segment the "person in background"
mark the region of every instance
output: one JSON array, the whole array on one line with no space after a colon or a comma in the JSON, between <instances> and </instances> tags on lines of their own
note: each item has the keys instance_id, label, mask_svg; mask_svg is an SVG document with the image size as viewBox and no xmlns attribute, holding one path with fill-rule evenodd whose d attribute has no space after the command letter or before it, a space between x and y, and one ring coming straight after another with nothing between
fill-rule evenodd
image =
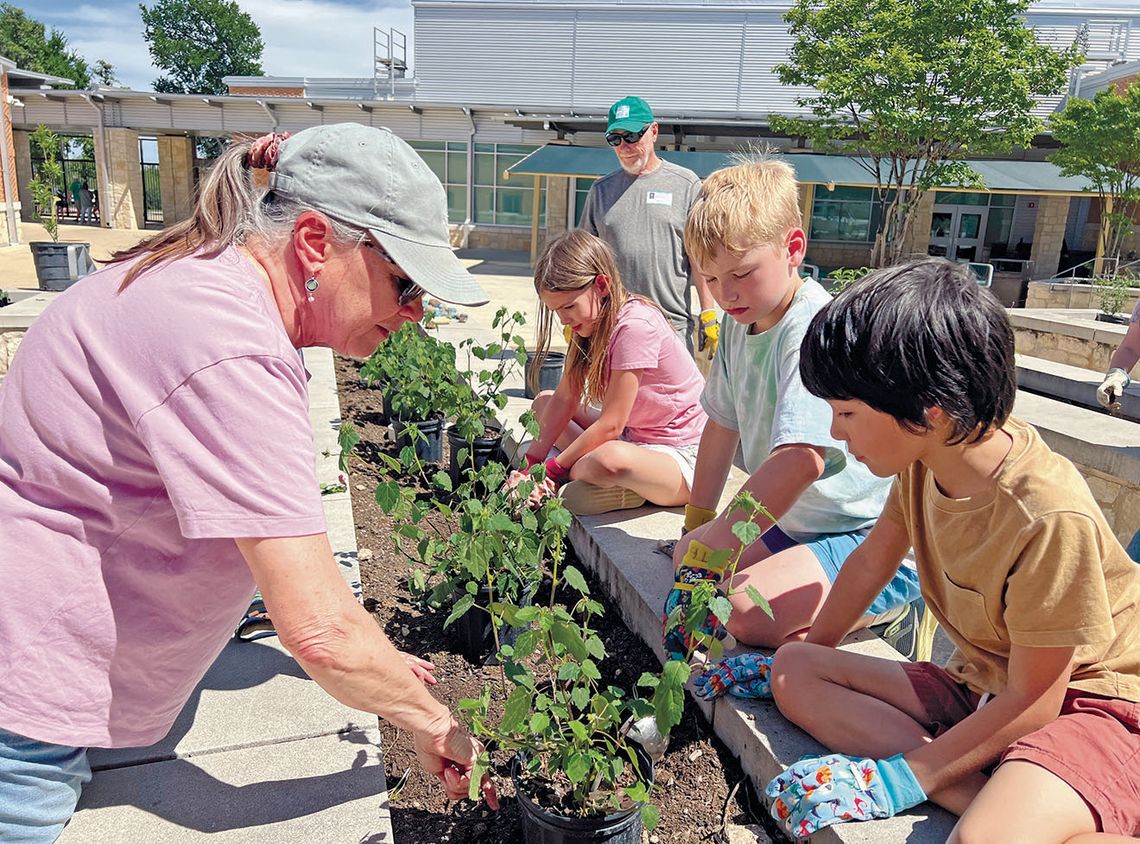
<instances>
[{"instance_id":1,"label":"person in background","mask_svg":"<svg viewBox=\"0 0 1140 844\"><path fill-rule=\"evenodd\" d=\"M1132 312L1124 339L1114 353L1110 361L1108 370L1096 393L1097 400L1106 409L1114 411L1120 408L1120 397L1131 382L1130 373L1140 359L1140 300L1138 300Z\"/></svg>"},{"instance_id":2,"label":"person in background","mask_svg":"<svg viewBox=\"0 0 1140 844\"><path fill-rule=\"evenodd\" d=\"M627 291L657 303L690 352L694 352L690 289L695 284L700 308L696 355L707 364L715 352L720 329L713 299L702 279L694 278L683 240L684 225L701 183L694 172L659 158L656 149L660 128L648 103L640 97L627 96L614 103L609 110L606 137L617 157L620 168L597 180L589 189L579 226L604 240L615 251L617 267Z\"/></svg>"},{"instance_id":3,"label":"person in background","mask_svg":"<svg viewBox=\"0 0 1140 844\"><path fill-rule=\"evenodd\" d=\"M78 223L94 223L93 214L95 197L87 182L83 181L79 193L79 210Z\"/></svg>"},{"instance_id":4,"label":"person in background","mask_svg":"<svg viewBox=\"0 0 1140 844\"><path fill-rule=\"evenodd\" d=\"M148 238L58 297L30 327L0 391L0 791L0 840L8 844L46 844L57 839L90 775L86 748L150 745L165 736L259 586L282 643L309 675L343 704L378 715L412 734L420 765L441 781L449 799L464 798L479 745L423 686L424 672L406 660L349 590L331 553L315 469L305 370L296 349L322 345L346 356L365 357L404 323L421 319L423 292L457 304L482 305L487 299L449 248L444 189L415 152L388 130L343 123L233 144L212 165L190 218ZM253 186L250 172L269 170L268 191ZM482 790L492 808L498 800L488 779Z\"/></svg>"},{"instance_id":5,"label":"person in background","mask_svg":"<svg viewBox=\"0 0 1140 844\"><path fill-rule=\"evenodd\" d=\"M546 476L535 493L540 497L559 488L568 510L581 516L641 506L648 501L661 506L680 506L688 501L697 449L706 416L698 401L703 382L691 356L654 302L626 292L613 253L604 241L580 229L569 231L546 247L535 268L535 287L541 301L537 367L547 351L556 320L573 332L558 388L538 394L533 405L541 431L525 453L526 468L545 462ZM527 476L524 471L513 473L507 484L513 488Z\"/></svg>"}]
</instances>

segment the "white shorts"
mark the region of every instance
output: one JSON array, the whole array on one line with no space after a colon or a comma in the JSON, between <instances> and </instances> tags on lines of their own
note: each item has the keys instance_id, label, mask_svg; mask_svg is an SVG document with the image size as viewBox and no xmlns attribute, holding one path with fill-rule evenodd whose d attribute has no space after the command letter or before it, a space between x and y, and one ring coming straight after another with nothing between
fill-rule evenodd
<instances>
[{"instance_id":1,"label":"white shorts","mask_svg":"<svg viewBox=\"0 0 1140 844\"><path fill-rule=\"evenodd\" d=\"M653 444L636 442L639 447L667 454L675 460L688 487L691 491L699 446L699 442L681 446L674 446L666 444Z\"/></svg>"}]
</instances>

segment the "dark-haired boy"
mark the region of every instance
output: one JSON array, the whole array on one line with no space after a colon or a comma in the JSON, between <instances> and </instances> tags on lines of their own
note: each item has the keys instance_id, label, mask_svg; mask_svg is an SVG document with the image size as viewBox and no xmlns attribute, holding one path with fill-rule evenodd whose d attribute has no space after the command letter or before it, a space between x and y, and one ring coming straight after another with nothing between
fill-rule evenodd
<instances>
[{"instance_id":1,"label":"dark-haired boy","mask_svg":"<svg viewBox=\"0 0 1140 844\"><path fill-rule=\"evenodd\" d=\"M1140 830L1140 568L1126 557L1076 468L1047 447L1032 427L1010 416L1015 393L1013 337L1004 310L961 265L928 260L876 272L845 292L814 317L801 351L801 376L808 389L832 405L834 434L879 477L897 476L884 514L844 567L805 642L782 646L772 664L771 690L782 713L837 753L796 763L768 786L773 815L798 837L842 821L886 817L929 799L962 816L951 841L1056 842L1126 839ZM923 598L957 648L945 670L931 663L898 663L835 649L913 545Z\"/></svg>"}]
</instances>

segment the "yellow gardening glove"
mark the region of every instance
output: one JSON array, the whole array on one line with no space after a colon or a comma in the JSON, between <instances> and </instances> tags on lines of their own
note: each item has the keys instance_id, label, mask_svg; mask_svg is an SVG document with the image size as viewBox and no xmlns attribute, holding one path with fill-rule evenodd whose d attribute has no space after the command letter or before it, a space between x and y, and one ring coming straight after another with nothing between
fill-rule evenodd
<instances>
[{"instance_id":1,"label":"yellow gardening glove","mask_svg":"<svg viewBox=\"0 0 1140 844\"><path fill-rule=\"evenodd\" d=\"M1124 390L1130 384L1130 378L1123 368L1112 368L1107 372L1103 381L1096 392L1097 400L1102 406L1111 411L1116 411L1120 409L1120 404L1119 400Z\"/></svg>"},{"instance_id":2,"label":"yellow gardening glove","mask_svg":"<svg viewBox=\"0 0 1140 844\"><path fill-rule=\"evenodd\" d=\"M569 345L571 344L573 336L573 332L570 326L568 325L563 327L563 335L566 343Z\"/></svg>"},{"instance_id":3,"label":"yellow gardening glove","mask_svg":"<svg viewBox=\"0 0 1140 844\"><path fill-rule=\"evenodd\" d=\"M689 504L685 505L685 517L683 533L688 533L715 519L717 515L716 511Z\"/></svg>"},{"instance_id":4,"label":"yellow gardening glove","mask_svg":"<svg viewBox=\"0 0 1140 844\"><path fill-rule=\"evenodd\" d=\"M701 330L698 336L698 350L707 354L709 360L714 356L719 340L719 324L717 314L714 309L702 310L699 318Z\"/></svg>"}]
</instances>

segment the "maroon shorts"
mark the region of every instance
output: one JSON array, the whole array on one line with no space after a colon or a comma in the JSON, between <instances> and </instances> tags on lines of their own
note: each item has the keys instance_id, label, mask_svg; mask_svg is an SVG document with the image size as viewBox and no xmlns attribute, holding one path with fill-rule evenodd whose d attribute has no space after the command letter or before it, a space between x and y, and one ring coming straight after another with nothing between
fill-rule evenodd
<instances>
[{"instance_id":1,"label":"maroon shorts","mask_svg":"<svg viewBox=\"0 0 1140 844\"><path fill-rule=\"evenodd\" d=\"M1005 750L997 764L1013 759L1029 761L1047 770L1064 781L1082 797L1097 819L1098 831L1130 836L1140 833L1140 704L1101 696L1069 688L1056 720L1016 741ZM934 663L920 662L901 665L926 711L924 728L935 737L975 712L981 698Z\"/></svg>"}]
</instances>

